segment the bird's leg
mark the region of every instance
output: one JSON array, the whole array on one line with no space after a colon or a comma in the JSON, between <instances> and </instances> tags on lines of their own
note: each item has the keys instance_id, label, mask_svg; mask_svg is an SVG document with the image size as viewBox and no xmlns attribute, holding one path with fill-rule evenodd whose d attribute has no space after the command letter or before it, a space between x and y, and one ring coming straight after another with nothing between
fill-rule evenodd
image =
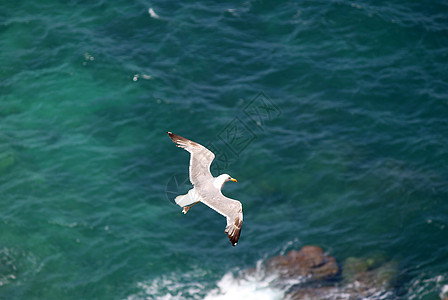
<instances>
[{"instance_id":1,"label":"bird's leg","mask_svg":"<svg viewBox=\"0 0 448 300\"><path fill-rule=\"evenodd\" d=\"M198 201L193 204L189 206L185 206L182 211L182 213L186 214L189 210L189 209L200 202L201 201Z\"/></svg>"}]
</instances>

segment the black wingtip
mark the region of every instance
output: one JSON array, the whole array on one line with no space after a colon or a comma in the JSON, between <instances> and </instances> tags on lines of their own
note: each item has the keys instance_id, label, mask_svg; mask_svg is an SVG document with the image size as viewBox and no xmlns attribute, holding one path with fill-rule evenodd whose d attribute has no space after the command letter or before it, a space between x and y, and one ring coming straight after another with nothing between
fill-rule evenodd
<instances>
[{"instance_id":1,"label":"black wingtip","mask_svg":"<svg viewBox=\"0 0 448 300\"><path fill-rule=\"evenodd\" d=\"M173 140L173 142L177 143L176 142L175 140L174 140L176 136L176 135L171 132L167 131L168 136Z\"/></svg>"},{"instance_id":2,"label":"black wingtip","mask_svg":"<svg viewBox=\"0 0 448 300\"><path fill-rule=\"evenodd\" d=\"M229 234L228 233L228 237L232 246L236 246L240 237L242 225L242 221L241 223L237 218L236 223L238 224L234 224L238 227L240 228L236 230L233 236Z\"/></svg>"}]
</instances>

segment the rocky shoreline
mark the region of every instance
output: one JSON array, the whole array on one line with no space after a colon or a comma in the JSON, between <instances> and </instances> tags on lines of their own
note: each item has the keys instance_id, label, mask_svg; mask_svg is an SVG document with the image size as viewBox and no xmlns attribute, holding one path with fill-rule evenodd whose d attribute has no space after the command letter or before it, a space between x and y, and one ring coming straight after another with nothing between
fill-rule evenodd
<instances>
[{"instance_id":1,"label":"rocky shoreline","mask_svg":"<svg viewBox=\"0 0 448 300\"><path fill-rule=\"evenodd\" d=\"M326 299L337 300L341 299L348 300L371 298L386 299L394 296L394 287L398 273L398 264L393 261L389 261L380 256L375 256L364 258L350 257L340 263L332 256L326 253L320 247L306 245L299 250L293 250L284 255L276 256L266 261L262 267L266 276L275 276L276 280L270 282L273 286L285 291L285 299L292 300L306 299L311 300Z\"/></svg>"}]
</instances>

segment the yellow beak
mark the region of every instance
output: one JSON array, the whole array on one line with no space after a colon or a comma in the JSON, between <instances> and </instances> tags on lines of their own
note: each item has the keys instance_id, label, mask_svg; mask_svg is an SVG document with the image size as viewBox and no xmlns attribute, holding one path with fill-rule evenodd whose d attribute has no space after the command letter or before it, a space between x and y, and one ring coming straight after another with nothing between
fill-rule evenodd
<instances>
[{"instance_id":1,"label":"yellow beak","mask_svg":"<svg viewBox=\"0 0 448 300\"><path fill-rule=\"evenodd\" d=\"M231 181L236 182L238 181L234 178L231 178Z\"/></svg>"}]
</instances>

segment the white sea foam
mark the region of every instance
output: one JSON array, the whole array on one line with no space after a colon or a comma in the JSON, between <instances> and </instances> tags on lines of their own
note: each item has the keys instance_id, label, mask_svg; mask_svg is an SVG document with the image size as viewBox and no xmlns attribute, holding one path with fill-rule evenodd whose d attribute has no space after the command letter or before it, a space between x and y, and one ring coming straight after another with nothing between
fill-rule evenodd
<instances>
[{"instance_id":1,"label":"white sea foam","mask_svg":"<svg viewBox=\"0 0 448 300\"><path fill-rule=\"evenodd\" d=\"M427 277L426 275L421 275L420 277L415 279L411 282L407 291L407 298L411 300L416 299L422 299L426 297L435 297L438 295L442 300L444 295L445 297L447 291L448 293L447 281L444 275L439 275L431 277Z\"/></svg>"},{"instance_id":2,"label":"white sea foam","mask_svg":"<svg viewBox=\"0 0 448 300\"><path fill-rule=\"evenodd\" d=\"M152 299L165 300L172 300L195 299L200 299L204 298L200 296L200 291L204 288L202 284L196 283L187 283L172 277L173 276L163 276L160 278L158 278L152 281L139 283L138 282L137 287L142 291L126 298L128 300Z\"/></svg>"},{"instance_id":3,"label":"white sea foam","mask_svg":"<svg viewBox=\"0 0 448 300\"><path fill-rule=\"evenodd\" d=\"M149 14L152 18L159 19L160 17L154 10L153 8L149 8L148 11Z\"/></svg>"},{"instance_id":4,"label":"white sea foam","mask_svg":"<svg viewBox=\"0 0 448 300\"><path fill-rule=\"evenodd\" d=\"M443 297L448 297L448 284L444 285L443 285L441 289L440 298L443 299L445 298Z\"/></svg>"},{"instance_id":5,"label":"white sea foam","mask_svg":"<svg viewBox=\"0 0 448 300\"><path fill-rule=\"evenodd\" d=\"M161 277L152 281L138 284L141 291L137 294L128 297L126 300L139 300L143 299L172 300L197 299L212 300L273 300L288 299L286 292L293 286L304 282L307 278L298 278L295 280L281 280L274 274L267 275L264 269L257 267L257 269L252 271L228 272L219 280L215 284L201 283L200 280L204 278L205 273L193 273L180 275L176 274ZM353 287L349 285L345 286L335 286L319 292L319 299L325 300L342 299L353 299ZM394 299L393 293L381 288L377 290L366 290L364 294L358 294L364 299L373 300Z\"/></svg>"},{"instance_id":6,"label":"white sea foam","mask_svg":"<svg viewBox=\"0 0 448 300\"><path fill-rule=\"evenodd\" d=\"M210 276L210 272L198 269L185 273L172 273L147 282L138 283L139 292L126 298L128 300L154 299L163 300L182 300L187 299L224 300L228 299L235 300L267 300L288 299L287 291L292 287L297 287L306 282L308 278L300 277L291 280L281 279L274 273L267 272L261 259L257 264L256 268L249 270L229 271L214 283L203 279ZM372 287L360 287L361 283L356 281L352 283L329 286L318 291L318 297L323 300L344 299L352 299L356 296L363 299L374 300L396 299L394 291L384 286ZM448 284L445 276L441 275L428 278L422 275L411 282L407 289L406 299L422 299L422 297L438 296L442 299L448 295Z\"/></svg>"},{"instance_id":7,"label":"white sea foam","mask_svg":"<svg viewBox=\"0 0 448 300\"><path fill-rule=\"evenodd\" d=\"M252 300L272 300L283 299L284 293L282 289L274 285L278 277L274 275L265 276L265 272L260 268L261 260L256 269L252 272L242 271L234 273L230 271L215 283L203 283L203 278L207 276L207 272L196 270L190 273L178 274L172 274L160 277L150 281L136 284L141 291L138 293L127 297L127 300L154 299L165 300L200 299L212 300L235 299Z\"/></svg>"},{"instance_id":8,"label":"white sea foam","mask_svg":"<svg viewBox=\"0 0 448 300\"><path fill-rule=\"evenodd\" d=\"M274 276L261 278L255 275L250 275L242 277L237 277L229 272L223 276L223 277L217 284L218 287L207 294L204 300L223 300L227 299L244 300L270 300L283 299L284 294L283 291L272 286L272 282L276 279Z\"/></svg>"}]
</instances>

